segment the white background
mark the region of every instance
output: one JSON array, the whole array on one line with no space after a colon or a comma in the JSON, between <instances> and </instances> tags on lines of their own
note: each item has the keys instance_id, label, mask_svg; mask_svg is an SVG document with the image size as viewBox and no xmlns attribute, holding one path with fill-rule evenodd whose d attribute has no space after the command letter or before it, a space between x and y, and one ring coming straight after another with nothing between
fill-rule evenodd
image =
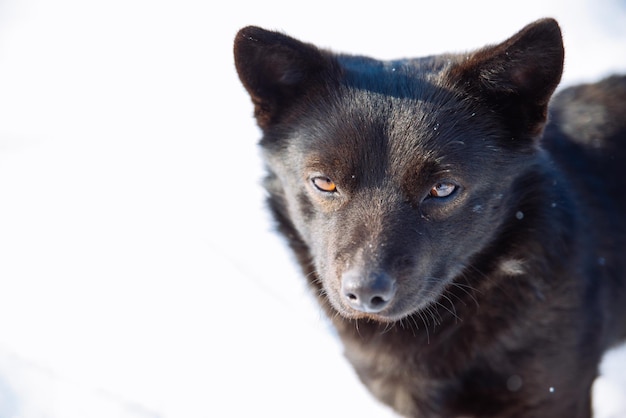
<instances>
[{"instance_id":1,"label":"white background","mask_svg":"<svg viewBox=\"0 0 626 418\"><path fill-rule=\"evenodd\" d=\"M622 1L517 1L341 2L233 1L229 2L129 0L0 0L0 418L148 417L341 416L379 417L392 415L368 396L344 361L335 338L303 287L303 281L265 213L260 181L262 171L255 144L260 135L251 116L253 109L234 72L231 43L238 28L251 24L282 30L296 37L339 51L391 58L460 51L503 40L531 21L546 15L559 18L567 50L563 85L595 80L613 71L626 71L626 4ZM597 384L598 417L626 415L626 356L623 351L614 354L604 366L609 375Z\"/></svg>"}]
</instances>

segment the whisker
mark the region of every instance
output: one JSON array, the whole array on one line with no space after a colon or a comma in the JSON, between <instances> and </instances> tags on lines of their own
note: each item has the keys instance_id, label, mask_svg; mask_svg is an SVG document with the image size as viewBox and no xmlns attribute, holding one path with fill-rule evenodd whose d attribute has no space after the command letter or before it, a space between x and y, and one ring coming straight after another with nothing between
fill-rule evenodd
<instances>
[{"instance_id":1,"label":"whisker","mask_svg":"<svg viewBox=\"0 0 626 418\"><path fill-rule=\"evenodd\" d=\"M450 304L451 308L446 307L445 305L440 302L437 301L436 304L444 309L448 312L455 318L455 322L456 322L460 320L460 318L457 314L456 309L452 300L451 300L445 293L441 295L441 297L447 300Z\"/></svg>"},{"instance_id":2,"label":"whisker","mask_svg":"<svg viewBox=\"0 0 626 418\"><path fill-rule=\"evenodd\" d=\"M382 330L381 334L385 334L393 329L395 325L395 323L386 322L383 331Z\"/></svg>"},{"instance_id":3,"label":"whisker","mask_svg":"<svg viewBox=\"0 0 626 418\"><path fill-rule=\"evenodd\" d=\"M361 336L361 335L359 327L359 319L355 319L354 321L355 323L355 327L358 335Z\"/></svg>"},{"instance_id":4,"label":"whisker","mask_svg":"<svg viewBox=\"0 0 626 418\"><path fill-rule=\"evenodd\" d=\"M418 335L417 334L419 330L419 326L416 319L413 315L412 315L407 318L410 320L409 325L414 337Z\"/></svg>"},{"instance_id":5,"label":"whisker","mask_svg":"<svg viewBox=\"0 0 626 418\"><path fill-rule=\"evenodd\" d=\"M426 310L430 315L433 320L433 329L434 329L442 324L442 318L438 311L431 305L432 306L428 306Z\"/></svg>"},{"instance_id":6,"label":"whisker","mask_svg":"<svg viewBox=\"0 0 626 418\"><path fill-rule=\"evenodd\" d=\"M427 343L430 344L430 339L427 322L423 315L422 316L422 312L418 311L417 313L422 320L425 326L425 329L427 337Z\"/></svg>"},{"instance_id":7,"label":"whisker","mask_svg":"<svg viewBox=\"0 0 626 418\"><path fill-rule=\"evenodd\" d=\"M478 299L474 296L473 292L481 293L481 292L471 286L454 282L450 285L456 288L465 293L468 297L472 299L472 300L479 309L480 305ZM459 301L465 305L466 305L462 298L457 295L454 295L454 293L450 293L455 296L459 299Z\"/></svg>"}]
</instances>

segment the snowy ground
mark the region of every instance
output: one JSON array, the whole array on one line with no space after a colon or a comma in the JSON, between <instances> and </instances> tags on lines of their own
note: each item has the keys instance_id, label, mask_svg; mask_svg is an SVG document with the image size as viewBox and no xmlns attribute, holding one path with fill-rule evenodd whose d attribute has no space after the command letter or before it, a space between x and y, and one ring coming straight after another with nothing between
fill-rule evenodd
<instances>
[{"instance_id":1,"label":"snowy ground","mask_svg":"<svg viewBox=\"0 0 626 418\"><path fill-rule=\"evenodd\" d=\"M0 418L160 417L335 416L383 417L392 415L368 396L343 360L340 347L303 288L301 279L281 241L273 234L262 205L262 193L258 185L261 173L255 142L259 135L251 117L251 106L233 71L231 45L237 29L249 23L279 29L305 40L342 51L388 58L464 50L501 40L536 18L553 15L561 22L568 52L564 84L596 79L614 70L626 71L626 7L623 1L570 1L526 0L517 6L507 2L429 2L416 9L415 4L321 1L304 4L284 1L234 2L122 0L91 2L79 0L1 0L0 5ZM606 361L607 376L597 383L597 414L604 418L626 415L626 349Z\"/></svg>"}]
</instances>

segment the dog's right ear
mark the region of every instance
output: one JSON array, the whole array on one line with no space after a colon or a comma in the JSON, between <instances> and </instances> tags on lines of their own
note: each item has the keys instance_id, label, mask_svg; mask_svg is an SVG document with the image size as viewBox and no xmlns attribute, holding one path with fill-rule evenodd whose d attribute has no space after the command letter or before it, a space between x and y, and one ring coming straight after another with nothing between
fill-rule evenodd
<instances>
[{"instance_id":1,"label":"dog's right ear","mask_svg":"<svg viewBox=\"0 0 626 418\"><path fill-rule=\"evenodd\" d=\"M260 127L265 129L278 120L285 109L291 104L293 100L316 86L321 85L322 75L333 67L333 61L330 54L320 50L312 45L301 42L278 32L269 31L253 26L249 26L240 30L236 36L234 44L234 52L235 64L240 80L250 95L255 107L255 116Z\"/></svg>"}]
</instances>

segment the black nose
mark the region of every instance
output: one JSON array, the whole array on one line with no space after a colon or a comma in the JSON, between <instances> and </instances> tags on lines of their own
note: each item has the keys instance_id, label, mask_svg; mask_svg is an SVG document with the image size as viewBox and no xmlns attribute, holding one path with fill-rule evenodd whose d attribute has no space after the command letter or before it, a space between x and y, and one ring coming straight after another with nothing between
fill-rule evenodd
<instances>
[{"instance_id":1,"label":"black nose","mask_svg":"<svg viewBox=\"0 0 626 418\"><path fill-rule=\"evenodd\" d=\"M377 313L382 311L391 303L396 292L396 284L394 280L386 274L382 273L363 273L357 270L351 270L344 273L342 277L342 285L341 289L342 295L349 306L356 310L367 313Z\"/></svg>"}]
</instances>

